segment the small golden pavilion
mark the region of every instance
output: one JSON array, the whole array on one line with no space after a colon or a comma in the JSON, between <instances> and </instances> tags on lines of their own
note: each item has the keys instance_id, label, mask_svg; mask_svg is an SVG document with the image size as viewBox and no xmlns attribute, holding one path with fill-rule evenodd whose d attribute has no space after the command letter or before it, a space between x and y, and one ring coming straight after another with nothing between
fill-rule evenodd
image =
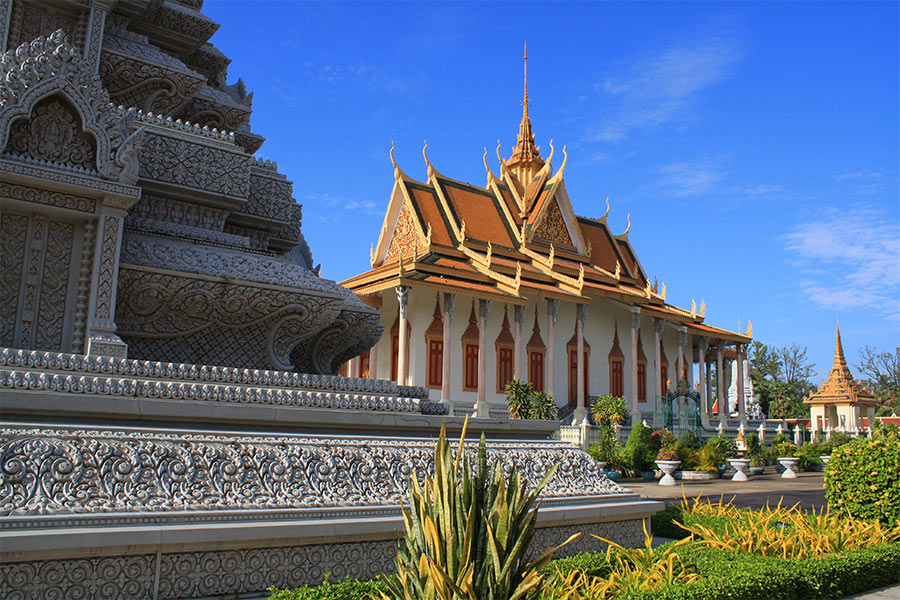
<instances>
[{"instance_id":1,"label":"small golden pavilion","mask_svg":"<svg viewBox=\"0 0 900 600\"><path fill-rule=\"evenodd\" d=\"M482 417L506 415L504 387L511 379L521 379L554 396L564 415L571 411L575 421L584 421L586 395L607 393L627 397L632 419L652 419L655 398L680 379L700 389L705 421L711 416L711 362L723 373L726 345L731 356L743 355L751 336L704 325L705 303L685 309L666 303L666 287L648 278L629 240L630 215L626 231L615 235L608 226L609 201L599 219L575 215L565 187L566 149L560 167L553 171L554 146L545 160L536 145L529 114L527 55L523 111L516 143L510 158L503 160L498 143L499 174L494 173L483 155L487 181L483 188L446 177L433 166L423 148L428 180L416 181L401 170L392 156L394 182L381 232L371 251L371 269L342 282L365 302L382 310L383 338L370 350L349 362L347 375L390 378L401 383L430 387L433 400L449 403L454 413L473 412Z\"/></svg>"},{"instance_id":2,"label":"small golden pavilion","mask_svg":"<svg viewBox=\"0 0 900 600\"><path fill-rule=\"evenodd\" d=\"M827 378L816 392L811 393L803 402L810 405L811 417L811 427L815 430L823 430L827 428L843 431L859 430L871 425L879 404L875 396L854 379L845 360L840 334L839 325L836 325L836 342L834 362Z\"/></svg>"}]
</instances>

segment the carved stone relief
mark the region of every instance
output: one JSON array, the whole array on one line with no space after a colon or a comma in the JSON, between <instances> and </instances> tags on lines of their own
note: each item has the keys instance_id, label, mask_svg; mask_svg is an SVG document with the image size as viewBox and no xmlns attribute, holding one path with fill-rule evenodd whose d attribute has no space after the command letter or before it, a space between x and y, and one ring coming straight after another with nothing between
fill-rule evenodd
<instances>
[{"instance_id":1,"label":"carved stone relief","mask_svg":"<svg viewBox=\"0 0 900 600\"><path fill-rule=\"evenodd\" d=\"M0 317L2 321L0 332L0 340L4 346L16 346L16 319L20 289L25 262L26 240L29 218L25 216L13 214L3 211L0 215L0 231L2 235L4 247L0 257Z\"/></svg>"},{"instance_id":2,"label":"carved stone relief","mask_svg":"<svg viewBox=\"0 0 900 600\"><path fill-rule=\"evenodd\" d=\"M4 153L33 160L42 160L90 171L94 170L96 161L96 145L93 138L81 129L79 116L71 106L61 97L51 97L36 104L30 117L18 119L11 125L9 138Z\"/></svg>"}]
</instances>

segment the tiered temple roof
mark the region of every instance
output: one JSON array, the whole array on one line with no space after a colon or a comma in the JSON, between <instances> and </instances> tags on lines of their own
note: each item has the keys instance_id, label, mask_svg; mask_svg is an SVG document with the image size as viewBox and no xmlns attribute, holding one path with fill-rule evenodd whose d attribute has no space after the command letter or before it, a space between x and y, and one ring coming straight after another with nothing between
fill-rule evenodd
<instances>
[{"instance_id":1,"label":"tiered temple roof","mask_svg":"<svg viewBox=\"0 0 900 600\"><path fill-rule=\"evenodd\" d=\"M804 403L814 405L822 404L859 405L871 405L875 406L879 404L874 395L853 378L845 359L838 324L836 334L836 342L834 362L827 378L816 392L811 393L804 401Z\"/></svg>"},{"instance_id":2,"label":"tiered temple roof","mask_svg":"<svg viewBox=\"0 0 900 600\"><path fill-rule=\"evenodd\" d=\"M694 333L742 343L750 342L750 336L703 325L706 304L687 310L666 303L666 292L649 279L628 239L631 222L623 233L615 235L608 228L609 201L604 215L596 219L575 215L563 179L568 155L563 147L563 160L557 171L553 170L554 147L551 140L549 156L544 161L535 143L529 116L526 78L523 114L514 151L507 161L502 158L498 141L499 176L487 164L487 148L483 157L487 178L484 188L445 177L429 162L426 143L423 154L427 167L427 181L415 181L399 168L391 152L395 181L379 239L371 251L371 270L341 282L364 298L399 285L411 285L523 305L535 297L549 297L577 303L590 303L592 297L607 297L641 308L642 312L687 326Z\"/></svg>"}]
</instances>

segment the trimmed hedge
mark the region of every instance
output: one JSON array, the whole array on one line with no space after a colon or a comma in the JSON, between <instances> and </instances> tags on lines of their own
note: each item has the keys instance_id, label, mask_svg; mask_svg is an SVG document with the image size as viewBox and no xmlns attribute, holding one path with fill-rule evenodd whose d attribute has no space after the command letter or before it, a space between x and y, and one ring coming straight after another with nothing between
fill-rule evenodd
<instances>
[{"instance_id":1,"label":"trimmed hedge","mask_svg":"<svg viewBox=\"0 0 900 600\"><path fill-rule=\"evenodd\" d=\"M859 550L840 555L803 559L787 559L713 550L700 550L687 553L683 556L685 565L701 575L701 579L691 584L625 596L629 600L750 600L805 600L834 599L900 582L900 544L896 544Z\"/></svg>"},{"instance_id":2,"label":"trimmed hedge","mask_svg":"<svg viewBox=\"0 0 900 600\"><path fill-rule=\"evenodd\" d=\"M684 524L684 516L676 504L668 504L665 509L654 514L651 518L651 532L653 536L674 539L680 539L688 536L689 533L675 524L676 522Z\"/></svg>"},{"instance_id":3,"label":"trimmed hedge","mask_svg":"<svg viewBox=\"0 0 900 600\"><path fill-rule=\"evenodd\" d=\"M621 596L622 600L786 600L820 600L835 599L900 582L900 542L889 545L864 549L844 554L804 559L786 559L708 549L685 552L682 557L687 567L701 575L701 579L691 584ZM269 600L363 600L368 593L377 598L382 582L346 580L338 583L325 583L320 586L274 591ZM564 574L576 570L585 570L600 577L608 567L604 554L582 554L577 556L555 560L546 570L551 573L558 569Z\"/></svg>"}]
</instances>

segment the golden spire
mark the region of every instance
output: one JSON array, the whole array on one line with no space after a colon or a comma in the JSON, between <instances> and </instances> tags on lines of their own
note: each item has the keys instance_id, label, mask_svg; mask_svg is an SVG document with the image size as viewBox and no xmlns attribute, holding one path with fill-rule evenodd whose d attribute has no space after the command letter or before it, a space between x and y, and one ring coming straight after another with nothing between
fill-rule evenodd
<instances>
[{"instance_id":1,"label":"golden spire","mask_svg":"<svg viewBox=\"0 0 900 600\"><path fill-rule=\"evenodd\" d=\"M847 364L843 352L839 326L839 322L836 321L836 342L834 360L834 364L832 368L832 372L836 369L843 370L847 369Z\"/></svg>"},{"instance_id":2,"label":"golden spire","mask_svg":"<svg viewBox=\"0 0 900 600\"><path fill-rule=\"evenodd\" d=\"M534 137L528 111L529 103L527 88L527 43L523 54L524 67L524 91L522 104L523 112L516 145L507 165L523 186L527 185L544 164L539 154L539 150L534 143Z\"/></svg>"}]
</instances>

